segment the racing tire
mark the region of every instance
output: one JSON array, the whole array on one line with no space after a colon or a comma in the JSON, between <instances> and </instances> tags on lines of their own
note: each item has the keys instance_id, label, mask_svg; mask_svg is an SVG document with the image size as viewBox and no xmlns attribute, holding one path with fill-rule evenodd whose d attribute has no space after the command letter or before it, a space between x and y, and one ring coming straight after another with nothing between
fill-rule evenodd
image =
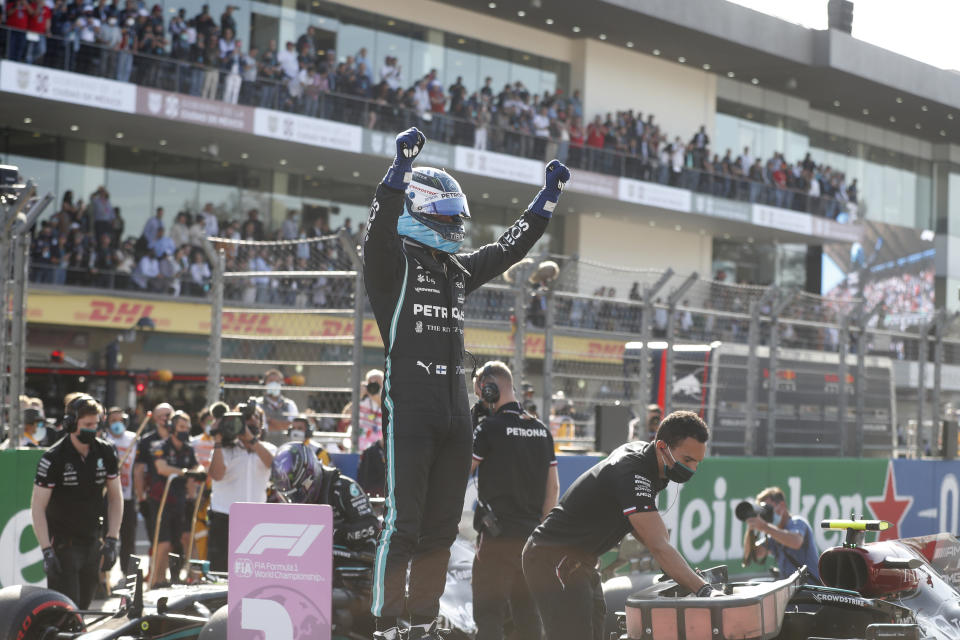
<instances>
[{"instance_id":1,"label":"racing tire","mask_svg":"<svg viewBox=\"0 0 960 640\"><path fill-rule=\"evenodd\" d=\"M0 640L35 640L41 637L46 630L53 628L59 631L72 632L79 632L85 629L82 617L75 613L77 607L71 599L56 591L36 586L17 585L0 589Z\"/></svg>"},{"instance_id":2,"label":"racing tire","mask_svg":"<svg viewBox=\"0 0 960 640\"><path fill-rule=\"evenodd\" d=\"M213 614L202 628L196 640L227 640L228 624L228 610L227 606L223 606L215 612Z\"/></svg>"}]
</instances>

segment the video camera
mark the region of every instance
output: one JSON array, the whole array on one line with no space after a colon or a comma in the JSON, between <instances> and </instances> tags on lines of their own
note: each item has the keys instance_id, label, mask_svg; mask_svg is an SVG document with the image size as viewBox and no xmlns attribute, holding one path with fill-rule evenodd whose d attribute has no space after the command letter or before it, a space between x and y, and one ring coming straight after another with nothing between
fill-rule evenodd
<instances>
[{"instance_id":1,"label":"video camera","mask_svg":"<svg viewBox=\"0 0 960 640\"><path fill-rule=\"evenodd\" d=\"M759 516L760 518L768 523L772 523L774 518L774 507L769 503L760 504L753 501L749 501L743 500L735 507L735 516L741 521L745 521L750 518Z\"/></svg>"},{"instance_id":2,"label":"video camera","mask_svg":"<svg viewBox=\"0 0 960 640\"><path fill-rule=\"evenodd\" d=\"M260 425L248 426L248 421L256 415L259 408L258 398L251 397L245 402L237 405L236 410L223 413L216 428L211 431L212 435L220 434L222 443L227 444L234 442L245 429L249 429L256 438L260 433Z\"/></svg>"}]
</instances>

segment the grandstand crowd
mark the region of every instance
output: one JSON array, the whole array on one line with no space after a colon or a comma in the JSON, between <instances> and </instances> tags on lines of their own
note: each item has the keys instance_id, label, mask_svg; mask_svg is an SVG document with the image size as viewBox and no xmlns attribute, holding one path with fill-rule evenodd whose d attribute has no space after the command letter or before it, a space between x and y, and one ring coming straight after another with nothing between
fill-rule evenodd
<instances>
[{"instance_id":1,"label":"grandstand crowd","mask_svg":"<svg viewBox=\"0 0 960 640\"><path fill-rule=\"evenodd\" d=\"M569 166L681 187L715 195L810 212L845 222L856 215L859 189L856 179L848 181L844 173L807 156L791 161L779 153L763 159L749 150L713 150L704 127L686 139L663 131L653 115L631 109L586 117L579 91L532 93L519 81L497 88L489 76L481 87L467 88L460 77L445 90L435 68L421 78L407 79L397 59L388 55L378 69L364 47L352 55L323 48L317 30L312 26L296 40L280 45L273 39L263 52L238 40L233 5L216 20L206 5L200 13L189 18L184 8L167 21L159 3L149 7L140 0L100 0L95 5L81 0L14 0L5 6L4 30L0 30L6 57L240 104L265 106L394 132L416 123L432 139L538 159L558 158Z\"/></svg>"}]
</instances>

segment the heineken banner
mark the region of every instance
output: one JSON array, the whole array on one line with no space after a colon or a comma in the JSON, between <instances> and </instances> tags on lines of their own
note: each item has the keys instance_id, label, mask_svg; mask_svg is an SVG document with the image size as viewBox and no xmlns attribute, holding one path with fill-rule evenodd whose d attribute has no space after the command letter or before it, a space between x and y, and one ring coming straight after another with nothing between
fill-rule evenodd
<instances>
[{"instance_id":1,"label":"heineken banner","mask_svg":"<svg viewBox=\"0 0 960 640\"><path fill-rule=\"evenodd\" d=\"M739 570L743 549L744 526L734 515L735 507L741 500L752 497L768 486L779 486L785 493L790 513L804 517L813 527L816 543L820 551L842 542L842 532L821 530L818 523L824 519L858 516L887 520L893 525L880 539L917 536L944 531L958 534L958 504L960 500L960 461L886 460L881 459L753 458L708 458L686 485L671 484L659 497L659 509L670 532L671 541L691 564L701 567L726 564L733 570Z\"/></svg>"},{"instance_id":2,"label":"heineken banner","mask_svg":"<svg viewBox=\"0 0 960 640\"><path fill-rule=\"evenodd\" d=\"M0 487L4 488L0 495L0 587L22 584L45 585L45 577L42 566L42 554L33 531L30 506L34 478L38 462L43 450L28 449L24 450L0 451Z\"/></svg>"},{"instance_id":3,"label":"heineken banner","mask_svg":"<svg viewBox=\"0 0 960 640\"><path fill-rule=\"evenodd\" d=\"M699 567L727 564L733 572L740 568L744 527L733 515L738 501L754 496L767 486L780 486L786 495L790 512L810 521L819 551L840 543L842 532L822 531L817 524L821 519L847 517L852 513L891 522L893 527L880 535L885 538L918 536L940 532L960 533L960 461L817 458L758 458L714 457L706 459L692 479L685 485L672 484L660 495L659 506L673 543L690 562ZM16 584L43 584L42 556L31 527L30 504L33 477L40 452L34 450L0 451L0 481L5 489L0 495L0 587ZM559 456L561 492L600 458L589 456ZM334 461L347 475L355 474L357 455L335 455Z\"/></svg>"}]
</instances>

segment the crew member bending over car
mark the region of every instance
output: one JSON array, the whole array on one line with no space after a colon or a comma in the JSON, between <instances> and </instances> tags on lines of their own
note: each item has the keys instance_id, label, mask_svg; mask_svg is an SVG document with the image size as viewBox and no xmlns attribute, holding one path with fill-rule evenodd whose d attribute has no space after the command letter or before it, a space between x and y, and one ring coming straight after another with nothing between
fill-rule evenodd
<instances>
[{"instance_id":1,"label":"crew member bending over car","mask_svg":"<svg viewBox=\"0 0 960 640\"><path fill-rule=\"evenodd\" d=\"M605 608L599 574L595 568L599 556L618 544L627 533L632 532L649 550L664 572L697 596L711 596L712 587L692 570L680 554L669 542L668 532L656 506L657 494L671 482L686 483L706 456L707 426L693 411L675 411L660 423L654 442L630 442L616 449L612 454L579 477L529 538L523 552L523 572L538 609L548 640L602 640Z\"/></svg>"}]
</instances>

